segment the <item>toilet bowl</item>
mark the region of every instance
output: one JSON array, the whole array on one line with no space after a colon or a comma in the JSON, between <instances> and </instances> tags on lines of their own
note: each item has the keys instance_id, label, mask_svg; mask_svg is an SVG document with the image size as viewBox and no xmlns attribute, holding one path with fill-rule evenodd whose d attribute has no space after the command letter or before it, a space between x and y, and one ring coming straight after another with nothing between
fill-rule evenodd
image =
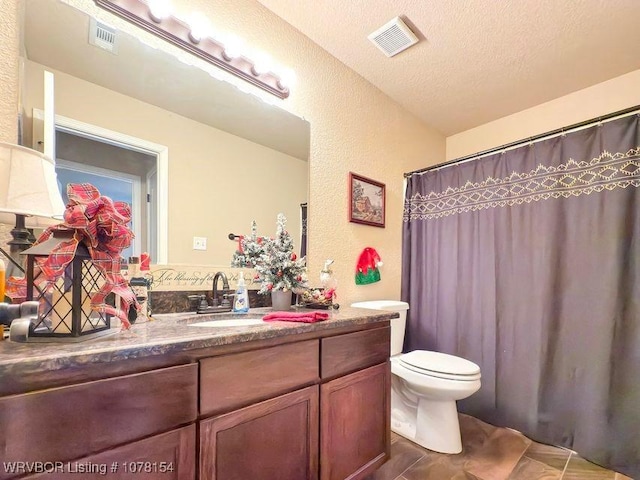
<instances>
[{"instance_id":1,"label":"toilet bowl","mask_svg":"<svg viewBox=\"0 0 640 480\"><path fill-rule=\"evenodd\" d=\"M407 302L391 301L354 302L351 307L395 311L400 314L400 319L391 319L391 364L392 380L391 403L391 429L396 433L428 449L436 452L453 454L462 452L462 447L456 401L469 397L481 387L481 375L479 366L468 360L444 353L421 350L401 354L408 307Z\"/></svg>"}]
</instances>

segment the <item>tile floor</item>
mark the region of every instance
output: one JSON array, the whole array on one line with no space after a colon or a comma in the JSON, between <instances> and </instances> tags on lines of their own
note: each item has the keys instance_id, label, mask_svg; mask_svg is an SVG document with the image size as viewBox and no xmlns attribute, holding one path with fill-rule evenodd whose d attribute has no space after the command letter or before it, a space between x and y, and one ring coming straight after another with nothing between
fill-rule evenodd
<instances>
[{"instance_id":1,"label":"tile floor","mask_svg":"<svg viewBox=\"0 0 640 480\"><path fill-rule=\"evenodd\" d=\"M518 432L509 429L495 427L472 417L460 414L460 422L463 445L463 453L456 455L440 454L424 449L402 437L392 433L391 459L366 480L633 480L626 476L600 467L581 458L571 451L534 442Z\"/></svg>"}]
</instances>

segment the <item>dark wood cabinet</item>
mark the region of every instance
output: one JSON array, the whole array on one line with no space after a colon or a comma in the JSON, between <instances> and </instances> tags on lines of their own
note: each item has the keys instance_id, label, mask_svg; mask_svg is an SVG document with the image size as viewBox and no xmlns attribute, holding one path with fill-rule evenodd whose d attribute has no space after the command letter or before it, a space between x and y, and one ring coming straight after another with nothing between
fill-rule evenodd
<instances>
[{"instance_id":1,"label":"dark wood cabinet","mask_svg":"<svg viewBox=\"0 0 640 480\"><path fill-rule=\"evenodd\" d=\"M318 386L312 386L240 409L229 413L200 421L200 480L290 480L317 479L318 471Z\"/></svg>"},{"instance_id":2,"label":"dark wood cabinet","mask_svg":"<svg viewBox=\"0 0 640 480\"><path fill-rule=\"evenodd\" d=\"M68 383L59 384L61 375L55 374L50 386L41 378L34 388L0 395L0 480L19 478L30 480L80 478L207 480L354 480L364 478L388 459L390 444L390 408L389 323L370 325L356 325L343 329L213 347L165 359L160 367L123 375L118 365L96 380L93 371L69 371ZM23 385L12 377L13 385Z\"/></svg>"},{"instance_id":3,"label":"dark wood cabinet","mask_svg":"<svg viewBox=\"0 0 640 480\"><path fill-rule=\"evenodd\" d=\"M319 478L326 480L360 479L371 473L389 458L390 450L390 366L389 361L390 327L381 326L279 346L200 359L200 417L215 416L200 421L200 480L313 480Z\"/></svg>"},{"instance_id":4,"label":"dark wood cabinet","mask_svg":"<svg viewBox=\"0 0 640 480\"><path fill-rule=\"evenodd\" d=\"M99 454L78 460L63 462L57 462L47 465L41 465L49 470L45 473L29 476L23 480L67 480L71 478L81 478L85 480L96 480L106 478L113 480L155 479L172 480L195 480L196 468L196 431L195 424L125 445Z\"/></svg>"},{"instance_id":5,"label":"dark wood cabinet","mask_svg":"<svg viewBox=\"0 0 640 480\"><path fill-rule=\"evenodd\" d=\"M353 480L362 478L371 473L390 457L390 364L387 362L341 377L321 385L320 396L321 421L320 434L320 480Z\"/></svg>"}]
</instances>

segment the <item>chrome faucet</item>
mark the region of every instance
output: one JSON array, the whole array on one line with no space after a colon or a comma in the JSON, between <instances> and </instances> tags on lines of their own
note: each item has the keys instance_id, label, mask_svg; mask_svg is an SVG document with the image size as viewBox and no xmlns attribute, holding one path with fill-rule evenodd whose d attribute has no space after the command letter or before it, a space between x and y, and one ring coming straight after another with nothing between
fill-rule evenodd
<instances>
[{"instance_id":1,"label":"chrome faucet","mask_svg":"<svg viewBox=\"0 0 640 480\"><path fill-rule=\"evenodd\" d=\"M219 305L222 306L226 306L225 301L228 305L229 301L224 294L226 290L227 294L230 289L227 277L225 273L220 271L214 275L213 282L213 288L212 292L213 300L213 306L215 307ZM221 277L223 284L222 286L223 290L223 298L222 302L219 302L218 297L219 293L218 288L218 282Z\"/></svg>"}]
</instances>

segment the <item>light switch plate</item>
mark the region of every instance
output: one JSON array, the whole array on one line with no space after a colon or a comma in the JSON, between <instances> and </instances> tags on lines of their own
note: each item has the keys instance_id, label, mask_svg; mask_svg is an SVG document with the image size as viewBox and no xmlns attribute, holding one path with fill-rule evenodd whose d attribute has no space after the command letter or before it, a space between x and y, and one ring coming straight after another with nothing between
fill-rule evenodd
<instances>
[{"instance_id":1,"label":"light switch plate","mask_svg":"<svg viewBox=\"0 0 640 480\"><path fill-rule=\"evenodd\" d=\"M206 246L207 238L205 237L193 237L193 249L196 250L206 250Z\"/></svg>"}]
</instances>

